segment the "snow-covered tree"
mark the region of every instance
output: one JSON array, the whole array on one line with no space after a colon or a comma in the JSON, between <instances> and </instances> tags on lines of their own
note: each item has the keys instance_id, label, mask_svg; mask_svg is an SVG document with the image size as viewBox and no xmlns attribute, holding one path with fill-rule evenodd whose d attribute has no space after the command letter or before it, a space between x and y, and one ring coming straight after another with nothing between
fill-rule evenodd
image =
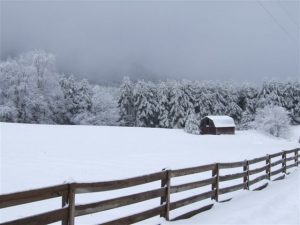
<instances>
[{"instance_id":1,"label":"snow-covered tree","mask_svg":"<svg viewBox=\"0 0 300 225\"><path fill-rule=\"evenodd\" d=\"M59 93L59 88L57 76L54 65L55 64L55 60L53 56L42 51L33 51L28 53L20 55L20 56L14 59L9 59L5 62L1 62L0 69L1 91L0 91L2 101L6 101L5 105L16 110L16 122L35 123L54 123L52 116L53 114L51 106L53 106L54 99Z\"/></svg>"},{"instance_id":2,"label":"snow-covered tree","mask_svg":"<svg viewBox=\"0 0 300 225\"><path fill-rule=\"evenodd\" d=\"M283 106L283 104L281 96L281 88L282 88L279 82L275 81L272 81L268 82L264 82L264 83L259 94L258 105L259 108L262 108L267 105L272 105Z\"/></svg>"},{"instance_id":3,"label":"snow-covered tree","mask_svg":"<svg viewBox=\"0 0 300 225\"><path fill-rule=\"evenodd\" d=\"M119 109L120 117L119 121L121 125L126 126L135 126L136 118L136 112L134 107L134 103L133 90L134 86L129 77L124 77L122 83L120 87L118 105Z\"/></svg>"},{"instance_id":4,"label":"snow-covered tree","mask_svg":"<svg viewBox=\"0 0 300 225\"><path fill-rule=\"evenodd\" d=\"M170 107L171 127L176 128L181 128L185 127L185 123L187 118L187 116L194 108L192 104L189 100L189 96L185 93L184 87L181 83L177 82L174 82L172 86L171 92Z\"/></svg>"},{"instance_id":5,"label":"snow-covered tree","mask_svg":"<svg viewBox=\"0 0 300 225\"><path fill-rule=\"evenodd\" d=\"M171 87L169 82L161 82L158 86L157 94L158 104L158 119L159 127L166 128L171 128L170 108L171 91Z\"/></svg>"},{"instance_id":6,"label":"snow-covered tree","mask_svg":"<svg viewBox=\"0 0 300 225\"><path fill-rule=\"evenodd\" d=\"M224 90L223 97L225 101L226 102L223 102L225 110L224 111L224 115L228 115L232 117L236 123L240 123L242 119L242 110L240 106L238 104L238 92L236 87L228 84L222 89Z\"/></svg>"},{"instance_id":7,"label":"snow-covered tree","mask_svg":"<svg viewBox=\"0 0 300 225\"><path fill-rule=\"evenodd\" d=\"M191 113L188 117L186 122L185 124L185 128L184 128L187 133L196 134L200 134L200 128L199 130L200 121L194 113Z\"/></svg>"},{"instance_id":8,"label":"snow-covered tree","mask_svg":"<svg viewBox=\"0 0 300 225\"><path fill-rule=\"evenodd\" d=\"M9 122L16 122L17 116L17 110L13 107L6 106L4 105L0 105L0 121Z\"/></svg>"},{"instance_id":9,"label":"snow-covered tree","mask_svg":"<svg viewBox=\"0 0 300 225\"><path fill-rule=\"evenodd\" d=\"M86 80L76 79L57 72L54 55L45 52L41 50L36 50L21 55L17 57L0 62L0 121L30 123L86 124L109 125L137 126L175 128L183 128L189 115L195 112L197 117L201 118L208 115L228 115L234 118L239 128L249 128L249 124L253 121L257 110L261 109L268 105L280 106L286 109L294 124L300 123L300 81L298 80L288 82L270 81L264 83L261 87L243 86L237 87L230 84L198 81L171 81L156 83L141 81L133 84L129 78L125 77L117 94L113 88L106 88L91 84ZM115 121L118 114L119 121Z\"/></svg>"},{"instance_id":10,"label":"snow-covered tree","mask_svg":"<svg viewBox=\"0 0 300 225\"><path fill-rule=\"evenodd\" d=\"M116 124L114 117L119 113L115 106L116 100L110 96L110 92L106 93L97 88L93 92L92 87L87 80L77 80L73 77L68 77L57 72L55 68L55 58L53 55L40 50L36 50L21 55L13 59L9 59L0 62L0 121L12 122L33 123L85 124L93 124L97 121L95 124Z\"/></svg>"},{"instance_id":11,"label":"snow-covered tree","mask_svg":"<svg viewBox=\"0 0 300 225\"><path fill-rule=\"evenodd\" d=\"M207 82L205 83L197 83L196 86L195 96L194 96L196 103L195 102L195 107L197 107L198 111L199 117L202 118L208 115L212 114L211 110L210 110L212 105L210 101L211 101L210 95L211 97L210 90L206 87L208 87Z\"/></svg>"},{"instance_id":12,"label":"snow-covered tree","mask_svg":"<svg viewBox=\"0 0 300 225\"><path fill-rule=\"evenodd\" d=\"M238 98L237 103L240 107L242 110L242 117L240 123L240 127L244 129L246 129L250 128L251 122L254 120L256 112L258 99L258 89L254 87L247 84L245 84L240 87L238 91Z\"/></svg>"},{"instance_id":13,"label":"snow-covered tree","mask_svg":"<svg viewBox=\"0 0 300 225\"><path fill-rule=\"evenodd\" d=\"M281 84L281 96L283 104L283 107L287 109L289 112L290 116L293 120L292 119L293 123L300 123L300 82L288 82L284 84Z\"/></svg>"},{"instance_id":14,"label":"snow-covered tree","mask_svg":"<svg viewBox=\"0 0 300 225\"><path fill-rule=\"evenodd\" d=\"M156 127L158 124L158 111L157 102L156 89L155 85L151 82L138 81L135 86L134 89L133 96L134 94L134 106L136 113L136 126L143 127Z\"/></svg>"},{"instance_id":15,"label":"snow-covered tree","mask_svg":"<svg viewBox=\"0 0 300 225\"><path fill-rule=\"evenodd\" d=\"M67 123L74 124L82 124L82 123L86 124L85 120L86 121L91 114L92 102L92 92L90 86L86 80L76 81L73 76L63 77L59 82L63 93L66 112L65 118L68 120Z\"/></svg>"},{"instance_id":16,"label":"snow-covered tree","mask_svg":"<svg viewBox=\"0 0 300 225\"><path fill-rule=\"evenodd\" d=\"M97 85L93 88L92 103L92 107L91 111L93 115L88 119L88 124L99 125L117 125L118 123L119 112L117 104L116 93L115 95L116 90L114 88L102 87Z\"/></svg>"},{"instance_id":17,"label":"snow-covered tree","mask_svg":"<svg viewBox=\"0 0 300 225\"><path fill-rule=\"evenodd\" d=\"M273 105L268 105L261 109L257 110L257 115L256 113L255 119L252 124L253 128L257 129L270 134L276 137L286 137L289 131L290 125L290 119L288 115L288 111L282 107Z\"/></svg>"}]
</instances>

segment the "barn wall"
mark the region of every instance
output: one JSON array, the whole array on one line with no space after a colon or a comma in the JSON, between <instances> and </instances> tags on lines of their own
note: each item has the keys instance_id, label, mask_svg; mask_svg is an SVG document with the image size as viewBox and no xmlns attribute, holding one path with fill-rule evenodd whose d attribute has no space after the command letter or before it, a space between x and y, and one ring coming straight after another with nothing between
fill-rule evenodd
<instances>
[{"instance_id":1,"label":"barn wall","mask_svg":"<svg viewBox=\"0 0 300 225\"><path fill-rule=\"evenodd\" d=\"M220 128L216 128L216 134L235 134L235 128L233 127L224 127Z\"/></svg>"},{"instance_id":2,"label":"barn wall","mask_svg":"<svg viewBox=\"0 0 300 225\"><path fill-rule=\"evenodd\" d=\"M214 127L202 127L201 129L200 127L201 133L202 134L216 134L216 128Z\"/></svg>"}]
</instances>

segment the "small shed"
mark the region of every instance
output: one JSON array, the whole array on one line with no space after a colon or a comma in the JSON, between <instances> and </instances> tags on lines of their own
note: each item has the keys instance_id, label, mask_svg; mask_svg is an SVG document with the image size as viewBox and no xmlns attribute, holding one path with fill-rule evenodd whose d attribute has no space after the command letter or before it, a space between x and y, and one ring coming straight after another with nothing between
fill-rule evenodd
<instances>
[{"instance_id":1,"label":"small shed","mask_svg":"<svg viewBox=\"0 0 300 225\"><path fill-rule=\"evenodd\" d=\"M235 124L233 118L232 118L228 116L206 116L201 120L200 127L200 133L203 134L212 134L216 135L223 134L235 134Z\"/></svg>"}]
</instances>

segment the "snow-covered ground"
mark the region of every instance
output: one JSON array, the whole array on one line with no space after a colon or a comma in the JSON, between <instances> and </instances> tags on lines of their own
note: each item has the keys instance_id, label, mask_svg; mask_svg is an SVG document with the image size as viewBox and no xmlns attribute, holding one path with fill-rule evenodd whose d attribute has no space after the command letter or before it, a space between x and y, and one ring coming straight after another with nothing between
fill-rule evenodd
<instances>
[{"instance_id":1,"label":"snow-covered ground","mask_svg":"<svg viewBox=\"0 0 300 225\"><path fill-rule=\"evenodd\" d=\"M1 180L0 193L8 193L74 181L79 182L92 182L119 179L156 172L166 167L171 169L182 168L216 162L230 162L259 157L267 154L299 147L300 126L294 127L289 140L271 137L254 131L239 131L234 135L221 135L217 136L209 135L195 135L187 134L183 130L169 129L84 126L31 125L0 123L0 138ZM298 189L286 189L286 193L298 192L299 199L299 171L286 180L271 184L265 191L255 193L243 191L236 193L236 197L231 202L219 204L211 210L189 220L188 224L197 222L197 218L206 223L231 223L231 217L233 223L247 223L240 216L230 217L227 209L246 205L243 200L251 199L255 201L257 195L258 204L262 205L272 201L272 196L282 189L280 186L297 186ZM77 218L75 224L91 224L115 218L142 210L157 206L159 199L147 201L117 210L110 210L106 212ZM17 216L24 216L39 212L46 211L60 205L59 198L42 202L34 203L18 207L6 208L0 215L0 221L13 219ZM159 186L158 181L150 185L145 185L139 189L126 189L119 191L83 195L76 199L76 203L89 202L145 190ZM258 223L273 223L273 220L265 218L254 217ZM245 213L250 219L256 208L248 207L249 213L245 208ZM142 223L157 224L160 218L154 218ZM287 223L299 223L299 217L292 217ZM287 201L294 205L295 211L299 209L299 204L294 204L287 194ZM228 217L215 219L219 214L226 213ZM279 210L283 216L289 211L287 206L286 210ZM279 200L282 205L283 200Z\"/></svg>"},{"instance_id":2,"label":"snow-covered ground","mask_svg":"<svg viewBox=\"0 0 300 225\"><path fill-rule=\"evenodd\" d=\"M300 172L299 169L292 173L283 180L271 182L267 188L260 191L250 191L252 192L245 191L241 192L233 198L233 200L228 202L215 204L212 210L207 211L197 215L187 220L184 220L172 222L166 222L162 221L162 224L167 225L182 225L205 224L237 224L235 225L245 224L300 224Z\"/></svg>"}]
</instances>

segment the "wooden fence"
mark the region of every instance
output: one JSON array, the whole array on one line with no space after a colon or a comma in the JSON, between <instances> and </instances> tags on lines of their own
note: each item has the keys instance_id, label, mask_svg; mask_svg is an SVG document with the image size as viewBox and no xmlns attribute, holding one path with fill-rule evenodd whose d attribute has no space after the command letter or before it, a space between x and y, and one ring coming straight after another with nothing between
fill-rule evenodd
<instances>
[{"instance_id":1,"label":"wooden fence","mask_svg":"<svg viewBox=\"0 0 300 225\"><path fill-rule=\"evenodd\" d=\"M300 148L263 156L263 157L231 163L217 163L189 168L173 170L167 170L142 176L127 179L104 182L90 183L72 183L16 193L0 195L0 209L13 206L59 197L62 199L62 207L58 209L8 222L0 223L3 225L25 225L48 224L61 221L63 225L73 225L76 217L86 215L133 204L156 198L160 198L160 205L154 208L135 214L103 223L101 223L106 225L113 224L130 224L141 221L156 216L164 217L166 220L174 220L186 218L211 208L213 204L208 205L176 217L177 218L170 219L170 211L206 199L212 199L218 203L220 195L243 189L248 191L251 186L265 179L270 180L275 175L281 175L275 179L283 179L288 169L299 166L299 154ZM75 196L79 194L105 191L121 189L149 183L160 180L161 186L156 189L129 195L91 203L79 205L75 205ZM201 173L211 172L210 178L178 185L171 185L172 178ZM205 186L211 187L209 191L172 202L170 196L173 194ZM243 180L239 184L223 188L220 187L221 182L232 180L239 179ZM220 175L220 171L232 168L240 168L242 172L224 175ZM255 163L264 163L264 167L252 168ZM263 172L263 174L253 179L249 176ZM276 165L279 169L273 170Z\"/></svg>"}]
</instances>

